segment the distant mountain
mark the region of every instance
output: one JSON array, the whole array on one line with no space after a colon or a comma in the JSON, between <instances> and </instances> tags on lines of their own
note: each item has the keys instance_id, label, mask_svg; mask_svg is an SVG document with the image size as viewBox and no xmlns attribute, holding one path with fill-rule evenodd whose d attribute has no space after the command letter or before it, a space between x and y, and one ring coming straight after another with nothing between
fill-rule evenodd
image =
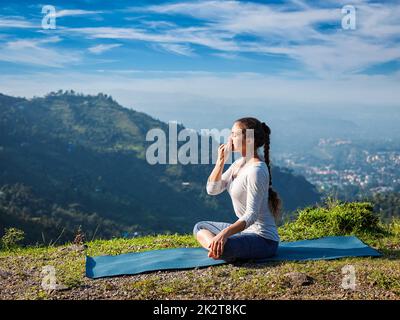
<instances>
[{"instance_id":1,"label":"distant mountain","mask_svg":"<svg viewBox=\"0 0 400 320\"><path fill-rule=\"evenodd\" d=\"M122 107L109 96L101 93L95 96L76 94L72 91L60 91L29 99L0 95L0 235L5 227L16 226L31 234L30 241L43 241L58 238L60 242L70 240L73 232L80 224L90 236L110 237L134 233L191 232L193 225L200 220L235 221L232 205L229 197L226 193L213 197L206 194L205 185L213 164L183 165L150 165L145 159L145 151L150 142L145 141L146 133L153 128L160 128L168 134L168 125L144 113ZM272 165L274 187L280 194L287 212L318 202L320 198L314 187L301 176L295 176L291 172ZM178 125L178 131L184 129L184 125Z\"/></svg>"}]
</instances>

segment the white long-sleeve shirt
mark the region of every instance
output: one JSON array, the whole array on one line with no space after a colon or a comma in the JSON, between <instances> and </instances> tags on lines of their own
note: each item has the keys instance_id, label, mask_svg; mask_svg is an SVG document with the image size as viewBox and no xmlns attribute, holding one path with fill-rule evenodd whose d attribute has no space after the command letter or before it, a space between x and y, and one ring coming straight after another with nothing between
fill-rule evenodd
<instances>
[{"instance_id":1,"label":"white long-sleeve shirt","mask_svg":"<svg viewBox=\"0 0 400 320\"><path fill-rule=\"evenodd\" d=\"M244 162L244 156L234 162L230 166L222 175L221 180L213 182L207 181L206 189L209 195L217 195L227 190L231 197L235 214L241 220L246 222L246 228L241 232L255 233L272 240L276 241L280 241L275 221L268 205L268 197L269 175L268 168L265 162L248 163L240 170L234 179L233 175Z\"/></svg>"}]
</instances>

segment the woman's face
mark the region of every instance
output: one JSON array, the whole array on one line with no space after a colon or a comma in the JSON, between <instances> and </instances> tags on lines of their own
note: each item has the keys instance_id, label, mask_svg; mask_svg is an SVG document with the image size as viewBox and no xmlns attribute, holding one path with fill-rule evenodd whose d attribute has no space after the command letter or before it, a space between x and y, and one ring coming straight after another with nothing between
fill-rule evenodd
<instances>
[{"instance_id":1,"label":"woman's face","mask_svg":"<svg viewBox=\"0 0 400 320\"><path fill-rule=\"evenodd\" d=\"M239 123L234 123L234 124L231 130L231 134L230 136L232 140L232 151L235 152L239 152L244 156L248 157L247 156L251 157L255 154L254 147L254 139L250 133L246 130L248 132L249 138L248 136L246 140L246 134L244 131L242 134L242 129ZM253 150L253 152L250 151L247 155L246 150L248 146L249 150Z\"/></svg>"},{"instance_id":2,"label":"woman's face","mask_svg":"<svg viewBox=\"0 0 400 320\"><path fill-rule=\"evenodd\" d=\"M244 151L244 153L246 148L245 141L245 137L242 133L242 130L238 123L234 123L234 124L231 131L231 137L233 146L232 147L234 152L240 152Z\"/></svg>"}]
</instances>

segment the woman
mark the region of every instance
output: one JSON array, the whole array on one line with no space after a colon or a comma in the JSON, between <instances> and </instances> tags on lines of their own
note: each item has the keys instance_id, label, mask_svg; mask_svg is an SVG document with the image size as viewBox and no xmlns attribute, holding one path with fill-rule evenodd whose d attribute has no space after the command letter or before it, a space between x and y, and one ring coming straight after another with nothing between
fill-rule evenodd
<instances>
[{"instance_id":1,"label":"woman","mask_svg":"<svg viewBox=\"0 0 400 320\"><path fill-rule=\"evenodd\" d=\"M207 193L211 195L218 195L226 189L231 196L235 213L239 219L233 224L223 222L205 221L198 222L194 227L193 232L196 238L203 247L209 250L208 256L214 259L222 259L228 261L233 261L243 259L259 259L271 257L276 253L280 239L277 231L276 220L278 219L281 208L281 201L278 195L272 188L269 151L271 130L265 123L251 117L246 117L235 121L227 144L220 145L216 164L207 181ZM227 171L222 174L225 163L231 151L240 152L242 156L229 166ZM262 146L265 152L260 152Z\"/></svg>"}]
</instances>

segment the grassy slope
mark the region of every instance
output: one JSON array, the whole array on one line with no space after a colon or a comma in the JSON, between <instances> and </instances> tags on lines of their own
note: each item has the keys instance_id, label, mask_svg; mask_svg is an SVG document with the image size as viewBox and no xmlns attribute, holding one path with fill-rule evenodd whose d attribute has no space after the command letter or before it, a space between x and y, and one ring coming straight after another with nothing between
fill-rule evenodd
<instances>
[{"instance_id":1,"label":"grassy slope","mask_svg":"<svg viewBox=\"0 0 400 320\"><path fill-rule=\"evenodd\" d=\"M363 238L365 242L384 253L383 258L349 258L327 261L322 261L270 263L261 265L246 263L239 263L198 269L178 271L161 271L144 274L92 280L84 277L85 252L76 250L70 245L41 248L24 248L0 252L0 299L196 299L368 299L400 299L400 241L398 236L390 236L383 238ZM133 239L98 240L88 243L87 255L115 254L156 249L179 247L194 247L198 245L191 235L162 235L154 237L145 237ZM69 288L64 291L47 292L41 288L42 277L41 270L46 264L55 266L57 280ZM354 265L356 272L356 290L346 290L341 288L342 276L341 268L348 264ZM315 279L309 286L291 286L284 274L293 271L304 272Z\"/></svg>"}]
</instances>

